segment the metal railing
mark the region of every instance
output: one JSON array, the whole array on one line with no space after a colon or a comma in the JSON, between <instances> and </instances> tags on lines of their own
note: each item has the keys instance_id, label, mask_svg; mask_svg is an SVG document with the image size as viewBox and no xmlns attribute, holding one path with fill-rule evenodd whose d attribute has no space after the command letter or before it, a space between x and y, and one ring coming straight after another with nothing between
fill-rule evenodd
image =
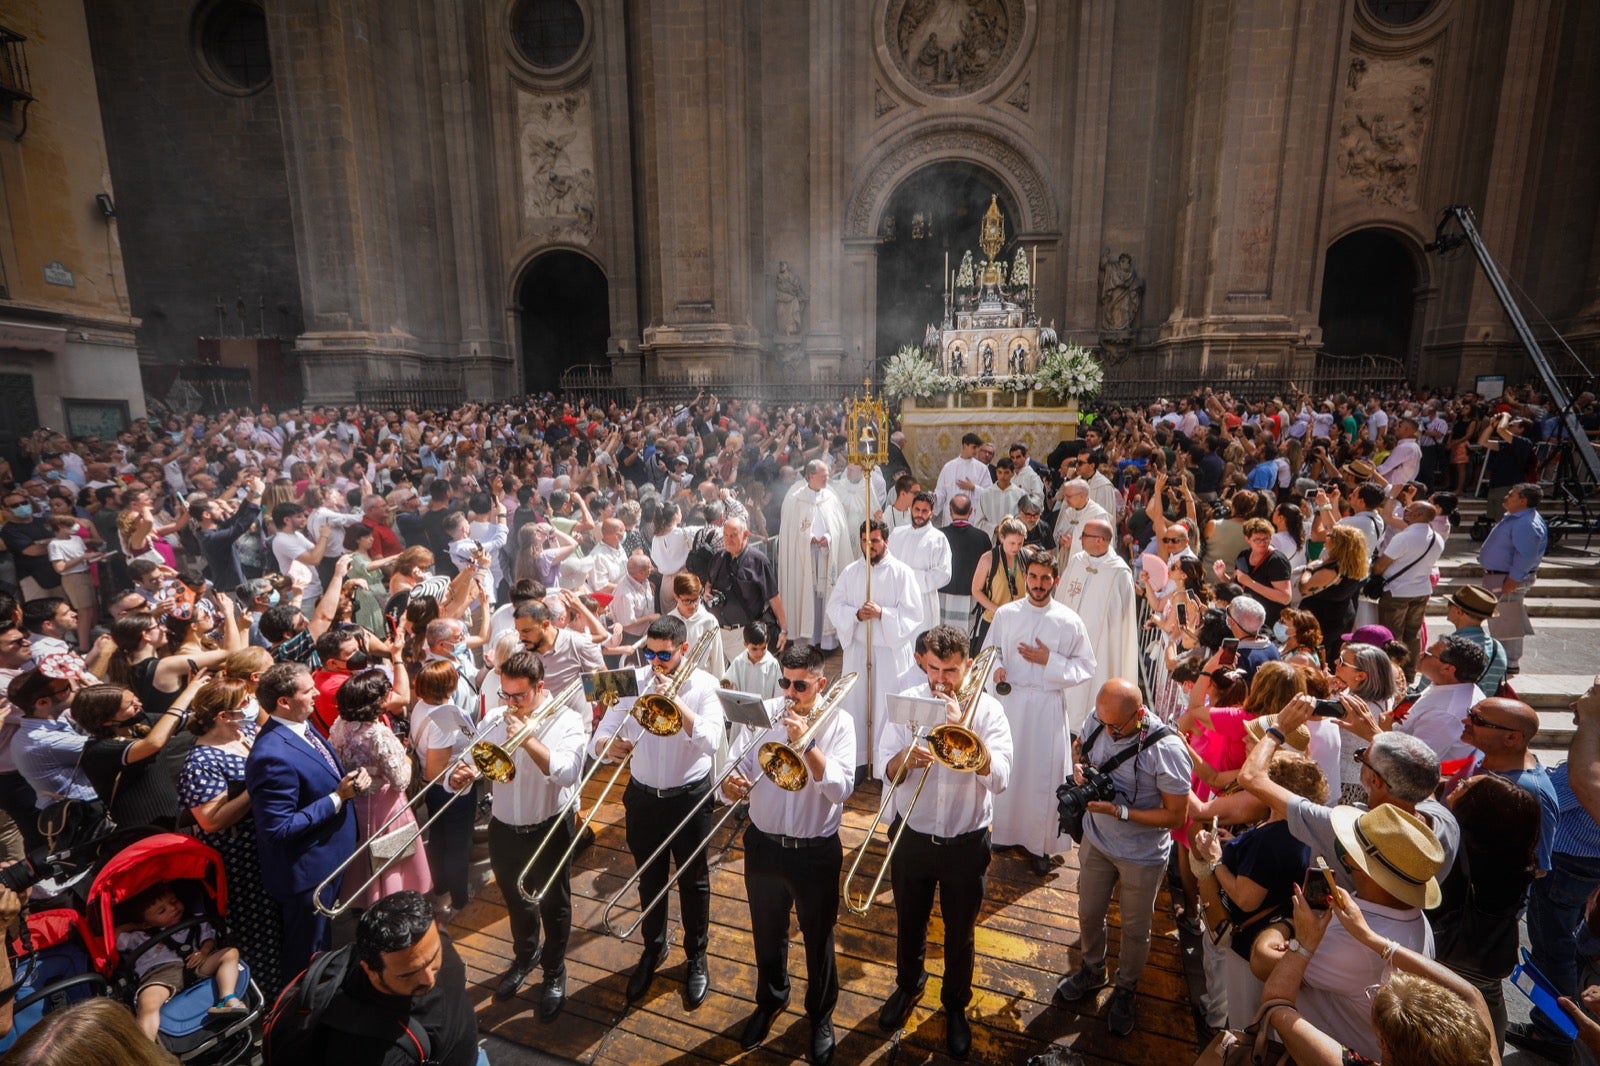
<instances>
[{"instance_id":1,"label":"metal railing","mask_svg":"<svg viewBox=\"0 0 1600 1066\"><path fill-rule=\"evenodd\" d=\"M643 385L613 383L609 366L604 364L583 364L564 370L557 392L564 397L573 400L586 399L602 405L614 403L620 406L630 406L642 395L647 402L677 406L690 403L705 393L712 393L722 400L758 401L765 404L820 404L841 402L860 390L859 383L833 381L811 382L749 382L731 381L708 374L654 375Z\"/></svg>"},{"instance_id":2,"label":"metal railing","mask_svg":"<svg viewBox=\"0 0 1600 1066\"><path fill-rule=\"evenodd\" d=\"M460 406L466 402L465 388L461 378L454 376L434 376L361 384L356 387L357 401L364 406L398 410L403 409L447 411Z\"/></svg>"},{"instance_id":3,"label":"metal railing","mask_svg":"<svg viewBox=\"0 0 1600 1066\"><path fill-rule=\"evenodd\" d=\"M25 47L27 40L25 36L0 25L0 103L8 107L20 104L20 116L13 124L18 128L14 140L21 141L27 127L27 110L35 98L32 93L31 78Z\"/></svg>"}]
</instances>

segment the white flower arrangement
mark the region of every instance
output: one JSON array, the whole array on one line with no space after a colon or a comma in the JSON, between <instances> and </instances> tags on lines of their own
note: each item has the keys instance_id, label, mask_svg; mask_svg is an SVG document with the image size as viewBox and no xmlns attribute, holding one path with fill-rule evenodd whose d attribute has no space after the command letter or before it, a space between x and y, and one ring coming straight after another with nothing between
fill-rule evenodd
<instances>
[{"instance_id":1,"label":"white flower arrangement","mask_svg":"<svg viewBox=\"0 0 1600 1066\"><path fill-rule=\"evenodd\" d=\"M1104 386L1104 367L1087 349L1077 345L1063 346L1058 345L1044 352L1034 375L1036 387L1063 397L1080 400L1096 395Z\"/></svg>"}]
</instances>

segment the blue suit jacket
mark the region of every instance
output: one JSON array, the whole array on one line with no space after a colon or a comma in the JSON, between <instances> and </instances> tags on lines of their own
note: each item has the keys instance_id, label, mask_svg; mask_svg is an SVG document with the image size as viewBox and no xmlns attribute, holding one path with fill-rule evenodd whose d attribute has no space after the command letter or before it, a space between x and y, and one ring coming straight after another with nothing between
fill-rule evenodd
<instances>
[{"instance_id":1,"label":"blue suit jacket","mask_svg":"<svg viewBox=\"0 0 1600 1066\"><path fill-rule=\"evenodd\" d=\"M353 809L347 802L337 808L331 797L339 785L344 769L335 772L310 744L273 719L267 722L256 740L246 765L246 784L250 792L263 886L279 900L310 892L356 849L358 830Z\"/></svg>"}]
</instances>

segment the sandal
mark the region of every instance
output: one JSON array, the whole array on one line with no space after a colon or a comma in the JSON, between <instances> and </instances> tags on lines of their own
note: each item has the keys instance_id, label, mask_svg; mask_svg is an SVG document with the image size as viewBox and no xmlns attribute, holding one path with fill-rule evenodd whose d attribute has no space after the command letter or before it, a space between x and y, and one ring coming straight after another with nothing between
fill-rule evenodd
<instances>
[{"instance_id":1,"label":"sandal","mask_svg":"<svg viewBox=\"0 0 1600 1066\"><path fill-rule=\"evenodd\" d=\"M249 1008L237 994L231 994L220 999L208 1009L208 1014L213 1015L240 1014L249 1012Z\"/></svg>"}]
</instances>

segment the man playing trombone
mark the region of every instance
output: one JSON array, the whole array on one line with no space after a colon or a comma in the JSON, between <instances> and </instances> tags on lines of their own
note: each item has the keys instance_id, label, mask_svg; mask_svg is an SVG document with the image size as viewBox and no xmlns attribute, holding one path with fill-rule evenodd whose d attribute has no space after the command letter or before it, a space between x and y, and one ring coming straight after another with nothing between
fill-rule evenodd
<instances>
[{"instance_id":1,"label":"man playing trombone","mask_svg":"<svg viewBox=\"0 0 1600 1066\"><path fill-rule=\"evenodd\" d=\"M706 958L709 931L710 879L703 843L711 828L711 803L702 802L710 791L712 763L725 727L716 678L691 663L686 674L675 678L688 650L685 625L681 619L668 614L650 623L642 653L648 665L641 671L640 692L653 680L668 689L681 714L681 728L668 736L646 730L631 713L634 700L622 700L610 708L595 731L590 754L615 762L630 758L630 780L623 795L627 843L636 863L641 907L657 901L670 877L665 853L654 864L647 861L666 842L679 871L679 894L685 951L688 957L685 1003L688 1009L698 1008L710 989ZM644 951L625 989L629 1004L642 999L667 951L667 917L663 899L642 916Z\"/></svg>"},{"instance_id":2,"label":"man playing trombone","mask_svg":"<svg viewBox=\"0 0 1600 1066\"><path fill-rule=\"evenodd\" d=\"M513 962L495 989L496 1000L514 997L537 960L545 975L537 1012L541 1021L551 1021L560 1013L565 999L565 957L571 925L571 897L568 870L562 869L536 907L525 899L516 887L529 859L547 836L551 838L529 877L549 878L556 862L567 863L575 826L570 800L584 767L587 722L569 704L557 710L546 706L552 695L544 684L544 666L537 655L525 650L510 655L498 669L504 702L502 719L482 732L481 740L501 745L546 711L552 716L545 726L531 731L511 755L514 771L506 781L494 781L491 786L492 808L488 839L492 870L507 907L513 942ZM448 779L449 788L457 792L467 789L477 774L470 765L459 766ZM454 802L472 802L468 796Z\"/></svg>"},{"instance_id":3,"label":"man playing trombone","mask_svg":"<svg viewBox=\"0 0 1600 1066\"><path fill-rule=\"evenodd\" d=\"M908 786L926 771L926 786L914 793L895 788L891 840L900 822L906 822L904 836L892 857L890 875L897 921L897 985L879 1014L879 1026L889 1032L902 1027L924 986L927 930L937 889L944 923L945 961L942 1002L947 1015L947 1048L956 1059L964 1059L970 1050L971 1030L966 1015L974 963L975 929L983 898L990 855L989 829L993 815L992 797L1005 791L1010 779L1013 741L1002 706L985 692L971 693L966 709L955 695L963 689L971 663L967 633L952 626L940 624L929 631L923 664L930 683L907 690L906 695L943 699L947 709L942 724L963 726L977 736L985 752L971 773L954 771L936 760L919 735L903 724L887 719L881 729L877 751L879 777L886 782L909 776Z\"/></svg>"},{"instance_id":4,"label":"man playing trombone","mask_svg":"<svg viewBox=\"0 0 1600 1066\"><path fill-rule=\"evenodd\" d=\"M750 823L745 834L745 883L750 907L757 968L756 1009L745 1025L740 1045L747 1051L762 1044L776 1015L787 1005L790 985L787 969L790 909L796 912L805 947L807 971L805 1009L812 1026L811 1063L831 1063L836 1042L830 1018L839 992L834 942L843 854L838 830L844 803L854 789L855 727L847 713L834 713L838 699L819 708L818 700L827 683L819 646L792 644L782 653L780 686L787 699L784 714L729 774L722 790L733 803L748 796ZM785 745L804 761L803 783L793 792L763 775L762 750L768 744Z\"/></svg>"}]
</instances>

